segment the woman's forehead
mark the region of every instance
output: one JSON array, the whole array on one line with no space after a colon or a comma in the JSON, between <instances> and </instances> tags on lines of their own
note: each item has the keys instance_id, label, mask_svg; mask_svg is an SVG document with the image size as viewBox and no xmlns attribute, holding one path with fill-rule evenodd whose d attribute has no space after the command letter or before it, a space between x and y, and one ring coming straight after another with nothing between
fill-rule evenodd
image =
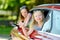
<instances>
[{"instance_id":1,"label":"woman's forehead","mask_svg":"<svg viewBox=\"0 0 60 40\"><path fill-rule=\"evenodd\" d=\"M21 12L26 11L28 11L26 9L22 9Z\"/></svg>"},{"instance_id":2,"label":"woman's forehead","mask_svg":"<svg viewBox=\"0 0 60 40\"><path fill-rule=\"evenodd\" d=\"M43 13L41 11L37 11L32 14L37 15L39 15Z\"/></svg>"}]
</instances>

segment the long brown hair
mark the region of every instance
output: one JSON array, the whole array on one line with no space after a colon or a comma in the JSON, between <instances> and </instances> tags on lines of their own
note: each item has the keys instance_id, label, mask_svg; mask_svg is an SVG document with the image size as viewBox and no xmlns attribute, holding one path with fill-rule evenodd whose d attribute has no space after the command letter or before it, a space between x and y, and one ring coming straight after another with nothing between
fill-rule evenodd
<instances>
[{"instance_id":1,"label":"long brown hair","mask_svg":"<svg viewBox=\"0 0 60 40\"><path fill-rule=\"evenodd\" d=\"M25 20L24 19L24 18L21 13L21 11L19 14L19 21ZM20 6L20 11L23 9L26 9L28 13L29 11L30 10L26 7L28 6L22 6L21 8Z\"/></svg>"}]
</instances>

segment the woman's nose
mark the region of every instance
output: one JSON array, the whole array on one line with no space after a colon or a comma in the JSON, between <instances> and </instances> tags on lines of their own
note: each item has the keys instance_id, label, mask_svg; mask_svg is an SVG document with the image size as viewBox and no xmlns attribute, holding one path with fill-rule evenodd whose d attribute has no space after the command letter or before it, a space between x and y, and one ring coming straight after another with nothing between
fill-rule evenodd
<instances>
[{"instance_id":1,"label":"woman's nose","mask_svg":"<svg viewBox=\"0 0 60 40\"><path fill-rule=\"evenodd\" d=\"M39 18L41 18L41 16L36 16Z\"/></svg>"}]
</instances>

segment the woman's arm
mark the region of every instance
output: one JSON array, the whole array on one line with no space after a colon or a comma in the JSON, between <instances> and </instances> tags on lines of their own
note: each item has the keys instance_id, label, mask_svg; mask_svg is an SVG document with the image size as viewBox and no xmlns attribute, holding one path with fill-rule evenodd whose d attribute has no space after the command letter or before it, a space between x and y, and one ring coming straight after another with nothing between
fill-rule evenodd
<instances>
[{"instance_id":1,"label":"woman's arm","mask_svg":"<svg viewBox=\"0 0 60 40\"><path fill-rule=\"evenodd\" d=\"M24 25L24 21L22 24L21 20L18 24L21 29L22 27L22 30L25 36L27 37L27 33L25 23Z\"/></svg>"},{"instance_id":2,"label":"woman's arm","mask_svg":"<svg viewBox=\"0 0 60 40\"><path fill-rule=\"evenodd\" d=\"M31 16L30 12L27 17L26 17L24 21L25 25L26 26L27 26L29 21L31 17Z\"/></svg>"},{"instance_id":3,"label":"woman's arm","mask_svg":"<svg viewBox=\"0 0 60 40\"><path fill-rule=\"evenodd\" d=\"M11 32L11 36L12 38L17 37L27 40L29 39L29 38L19 33L17 29L14 28Z\"/></svg>"},{"instance_id":4,"label":"woman's arm","mask_svg":"<svg viewBox=\"0 0 60 40\"><path fill-rule=\"evenodd\" d=\"M34 30L33 27L29 27L29 31L27 33L29 36L33 31Z\"/></svg>"},{"instance_id":5,"label":"woman's arm","mask_svg":"<svg viewBox=\"0 0 60 40\"><path fill-rule=\"evenodd\" d=\"M25 28L24 23L23 23L19 26L21 27L23 32L26 37L28 37L26 27Z\"/></svg>"}]
</instances>

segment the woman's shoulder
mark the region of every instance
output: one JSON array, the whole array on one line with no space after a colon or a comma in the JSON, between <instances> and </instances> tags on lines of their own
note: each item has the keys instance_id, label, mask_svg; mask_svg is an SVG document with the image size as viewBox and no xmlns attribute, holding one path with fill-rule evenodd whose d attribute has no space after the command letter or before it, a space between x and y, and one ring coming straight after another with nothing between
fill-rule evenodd
<instances>
[{"instance_id":1,"label":"woman's shoulder","mask_svg":"<svg viewBox=\"0 0 60 40\"><path fill-rule=\"evenodd\" d=\"M28 13L28 16L31 17L33 15L30 13Z\"/></svg>"}]
</instances>

